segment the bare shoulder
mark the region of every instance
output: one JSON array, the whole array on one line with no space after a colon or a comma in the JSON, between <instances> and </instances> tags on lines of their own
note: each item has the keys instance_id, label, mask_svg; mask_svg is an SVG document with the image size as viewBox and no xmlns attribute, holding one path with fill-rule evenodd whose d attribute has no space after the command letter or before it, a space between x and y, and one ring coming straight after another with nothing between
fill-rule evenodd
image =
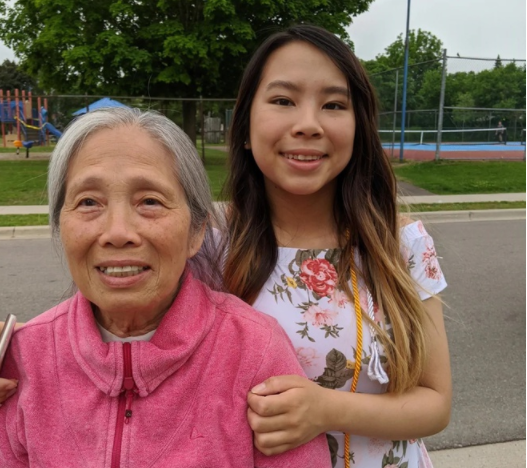
<instances>
[{"instance_id":1,"label":"bare shoulder","mask_svg":"<svg viewBox=\"0 0 527 468\"><path fill-rule=\"evenodd\" d=\"M399 223L399 227L404 227L417 221L417 219L415 219L411 218L408 214L399 214L399 220L398 218Z\"/></svg>"}]
</instances>

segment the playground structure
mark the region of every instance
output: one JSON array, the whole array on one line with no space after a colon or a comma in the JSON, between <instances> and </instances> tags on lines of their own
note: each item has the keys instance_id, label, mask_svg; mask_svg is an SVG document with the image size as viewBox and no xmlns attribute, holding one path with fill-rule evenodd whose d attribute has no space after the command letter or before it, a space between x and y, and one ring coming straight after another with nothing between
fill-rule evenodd
<instances>
[{"instance_id":1,"label":"playground structure","mask_svg":"<svg viewBox=\"0 0 527 468\"><path fill-rule=\"evenodd\" d=\"M29 149L34 145L49 145L50 141L50 135L58 139L61 137L62 133L53 126L48 120L48 103L46 98L37 97L37 108L33 108L33 99L31 91L25 92L25 90L14 89L14 95L8 90L5 92L0 88L0 123L3 147L14 147L18 152L21 147L26 147L26 157L29 157Z\"/></svg>"}]
</instances>

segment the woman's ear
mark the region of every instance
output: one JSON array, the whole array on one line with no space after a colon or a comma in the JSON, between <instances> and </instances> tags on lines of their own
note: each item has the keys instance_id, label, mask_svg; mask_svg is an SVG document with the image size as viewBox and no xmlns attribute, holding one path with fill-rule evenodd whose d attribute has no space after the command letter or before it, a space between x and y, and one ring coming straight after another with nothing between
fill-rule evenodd
<instances>
[{"instance_id":1,"label":"woman's ear","mask_svg":"<svg viewBox=\"0 0 527 468\"><path fill-rule=\"evenodd\" d=\"M200 249L204 240L207 224L207 222L204 222L200 229L193 233L192 237L189 241L188 250L188 254L187 258L193 257Z\"/></svg>"}]
</instances>

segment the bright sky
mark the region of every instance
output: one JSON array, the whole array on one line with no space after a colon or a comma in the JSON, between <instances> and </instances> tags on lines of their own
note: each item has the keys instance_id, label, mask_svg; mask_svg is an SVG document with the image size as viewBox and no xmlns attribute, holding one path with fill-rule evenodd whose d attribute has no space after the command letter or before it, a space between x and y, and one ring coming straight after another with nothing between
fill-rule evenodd
<instances>
[{"instance_id":1,"label":"bright sky","mask_svg":"<svg viewBox=\"0 0 527 468\"><path fill-rule=\"evenodd\" d=\"M498 54L503 58L526 59L526 0L411 0L410 21L410 29L421 29L430 32L439 38L450 56L460 55L473 57L496 58ZM375 0L370 6L369 11L355 18L352 25L347 29L355 46L355 52L361 59L368 60L372 59L394 41L400 33L405 34L408 0ZM459 71L454 68L463 65L460 60L449 60L448 71ZM472 65L483 66L484 62L471 62ZM493 62L488 63L493 66Z\"/></svg>"},{"instance_id":2,"label":"bright sky","mask_svg":"<svg viewBox=\"0 0 527 468\"><path fill-rule=\"evenodd\" d=\"M499 54L503 58L526 59L526 0L411 0L410 29L422 29L430 32L441 39L449 55L454 56L458 53L463 56L494 58ZM356 18L348 30L355 45L355 51L360 58L367 60L372 59L396 39L397 35L404 32L406 27L407 0L375 0L371 5L369 11ZM7 58L15 59L14 53L0 42L0 62ZM449 71L457 71L456 67L466 68L458 61L450 60ZM479 68L485 65L483 62L470 62Z\"/></svg>"}]
</instances>

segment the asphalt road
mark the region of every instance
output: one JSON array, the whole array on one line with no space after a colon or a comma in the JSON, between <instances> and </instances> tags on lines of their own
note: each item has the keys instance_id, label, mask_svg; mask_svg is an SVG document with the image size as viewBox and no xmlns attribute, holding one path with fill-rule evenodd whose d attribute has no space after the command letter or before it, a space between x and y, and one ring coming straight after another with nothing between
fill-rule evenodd
<instances>
[{"instance_id":1,"label":"asphalt road","mask_svg":"<svg viewBox=\"0 0 527 468\"><path fill-rule=\"evenodd\" d=\"M525 299L525 220L512 221L479 221L437 224L428 225L428 230L433 236L449 286L442 297L448 307L445 311L451 353L454 387L454 400L451 424L444 432L427 440L428 449L440 449L525 439L526 390L525 381L526 318ZM65 268L53 248L50 239L20 240L0 240L0 318L11 312L17 314L20 321L26 321L67 297L70 282Z\"/></svg>"}]
</instances>

